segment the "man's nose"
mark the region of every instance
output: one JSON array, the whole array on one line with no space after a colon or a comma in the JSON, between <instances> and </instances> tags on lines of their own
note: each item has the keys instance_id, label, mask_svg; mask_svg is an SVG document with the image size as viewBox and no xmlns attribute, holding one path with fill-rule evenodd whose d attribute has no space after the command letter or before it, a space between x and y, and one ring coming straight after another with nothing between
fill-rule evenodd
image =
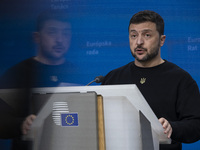
<instances>
[{"instance_id":1,"label":"man's nose","mask_svg":"<svg viewBox=\"0 0 200 150\"><path fill-rule=\"evenodd\" d=\"M62 33L58 33L56 37L56 41L59 42L63 42L64 38L63 34Z\"/></svg>"},{"instance_id":2,"label":"man's nose","mask_svg":"<svg viewBox=\"0 0 200 150\"><path fill-rule=\"evenodd\" d=\"M137 45L142 45L144 42L144 40L142 36L140 36L142 35L138 36L137 41Z\"/></svg>"}]
</instances>

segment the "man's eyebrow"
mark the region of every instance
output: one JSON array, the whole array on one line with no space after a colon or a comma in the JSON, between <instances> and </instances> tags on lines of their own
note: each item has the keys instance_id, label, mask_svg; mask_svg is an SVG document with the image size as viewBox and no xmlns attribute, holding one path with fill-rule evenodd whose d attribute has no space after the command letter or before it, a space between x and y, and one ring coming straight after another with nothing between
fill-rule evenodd
<instances>
[{"instance_id":1,"label":"man's eyebrow","mask_svg":"<svg viewBox=\"0 0 200 150\"><path fill-rule=\"evenodd\" d=\"M148 29L143 29L145 30L141 30L141 32L152 32L154 30ZM134 29L131 29L130 32L139 32Z\"/></svg>"},{"instance_id":2,"label":"man's eyebrow","mask_svg":"<svg viewBox=\"0 0 200 150\"><path fill-rule=\"evenodd\" d=\"M47 29L57 29L57 27L53 26L48 26Z\"/></svg>"},{"instance_id":3,"label":"man's eyebrow","mask_svg":"<svg viewBox=\"0 0 200 150\"><path fill-rule=\"evenodd\" d=\"M129 31L131 32L137 32L137 31L133 29L131 30Z\"/></svg>"},{"instance_id":4,"label":"man's eyebrow","mask_svg":"<svg viewBox=\"0 0 200 150\"><path fill-rule=\"evenodd\" d=\"M68 27L64 28L60 28L56 26L48 26L47 29L50 30L60 30L61 29L66 31L70 30L69 31L72 29Z\"/></svg>"},{"instance_id":5,"label":"man's eyebrow","mask_svg":"<svg viewBox=\"0 0 200 150\"><path fill-rule=\"evenodd\" d=\"M133 29L129 31L129 34L133 34L138 32L137 31Z\"/></svg>"},{"instance_id":6,"label":"man's eyebrow","mask_svg":"<svg viewBox=\"0 0 200 150\"><path fill-rule=\"evenodd\" d=\"M142 32L152 32L154 30L149 29L146 29L142 30Z\"/></svg>"}]
</instances>

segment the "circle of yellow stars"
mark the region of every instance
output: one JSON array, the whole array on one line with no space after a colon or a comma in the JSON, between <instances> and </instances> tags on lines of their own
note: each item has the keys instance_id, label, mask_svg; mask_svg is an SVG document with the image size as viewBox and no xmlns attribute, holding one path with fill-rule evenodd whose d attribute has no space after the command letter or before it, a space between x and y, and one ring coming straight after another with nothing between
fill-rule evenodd
<instances>
[{"instance_id":1,"label":"circle of yellow stars","mask_svg":"<svg viewBox=\"0 0 200 150\"><path fill-rule=\"evenodd\" d=\"M71 115L67 115L65 119L65 120L68 125L72 125L74 122L74 117ZM73 120L70 122L66 121L69 119L67 118L71 118Z\"/></svg>"}]
</instances>

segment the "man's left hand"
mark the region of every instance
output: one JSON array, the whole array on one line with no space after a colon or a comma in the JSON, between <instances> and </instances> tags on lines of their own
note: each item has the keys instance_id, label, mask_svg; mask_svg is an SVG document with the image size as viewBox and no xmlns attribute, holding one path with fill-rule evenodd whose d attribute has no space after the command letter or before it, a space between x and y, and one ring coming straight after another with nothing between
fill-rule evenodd
<instances>
[{"instance_id":1,"label":"man's left hand","mask_svg":"<svg viewBox=\"0 0 200 150\"><path fill-rule=\"evenodd\" d=\"M164 133L167 134L167 137L170 138L172 133L172 128L169 122L167 122L169 121L164 118L160 118L159 121L162 125L164 130Z\"/></svg>"}]
</instances>

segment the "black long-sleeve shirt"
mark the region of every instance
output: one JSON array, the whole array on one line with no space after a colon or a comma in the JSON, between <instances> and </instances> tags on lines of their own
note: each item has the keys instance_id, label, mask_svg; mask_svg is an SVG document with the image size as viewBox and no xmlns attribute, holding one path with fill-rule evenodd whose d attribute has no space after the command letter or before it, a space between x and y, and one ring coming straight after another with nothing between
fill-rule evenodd
<instances>
[{"instance_id":1,"label":"black long-sleeve shirt","mask_svg":"<svg viewBox=\"0 0 200 150\"><path fill-rule=\"evenodd\" d=\"M185 71L176 65L167 61L164 62L164 63L154 67L146 68L137 67L133 62L112 71L107 74L102 84L104 85L119 84L136 84L157 117L158 118L164 117L169 121L172 127L173 131L171 138L172 140L172 144L166 145L160 145L160 150L181 150L181 143L191 143L196 141L200 139L200 96L198 87L196 83L190 75Z\"/></svg>"}]
</instances>

